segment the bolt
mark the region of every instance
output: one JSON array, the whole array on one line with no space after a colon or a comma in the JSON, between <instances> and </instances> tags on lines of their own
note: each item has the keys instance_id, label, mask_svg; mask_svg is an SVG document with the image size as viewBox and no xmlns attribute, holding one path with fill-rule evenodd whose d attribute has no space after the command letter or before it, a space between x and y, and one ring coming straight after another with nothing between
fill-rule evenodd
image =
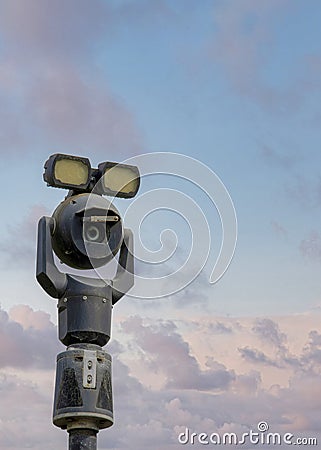
<instances>
[{"instance_id":1,"label":"bolt","mask_svg":"<svg viewBox=\"0 0 321 450\"><path fill-rule=\"evenodd\" d=\"M87 300L87 296L83 296L83 300Z\"/></svg>"},{"instance_id":2,"label":"bolt","mask_svg":"<svg viewBox=\"0 0 321 450\"><path fill-rule=\"evenodd\" d=\"M87 382L90 384L92 381L92 375L88 375L87 378Z\"/></svg>"},{"instance_id":3,"label":"bolt","mask_svg":"<svg viewBox=\"0 0 321 450\"><path fill-rule=\"evenodd\" d=\"M103 303L106 303L107 301L104 297L102 300Z\"/></svg>"},{"instance_id":4,"label":"bolt","mask_svg":"<svg viewBox=\"0 0 321 450\"><path fill-rule=\"evenodd\" d=\"M64 298L63 302L64 300L64 303L66 303L68 299L66 298Z\"/></svg>"},{"instance_id":5,"label":"bolt","mask_svg":"<svg viewBox=\"0 0 321 450\"><path fill-rule=\"evenodd\" d=\"M89 370L90 369L91 369L93 365L93 364L91 360L89 360L87 365Z\"/></svg>"}]
</instances>

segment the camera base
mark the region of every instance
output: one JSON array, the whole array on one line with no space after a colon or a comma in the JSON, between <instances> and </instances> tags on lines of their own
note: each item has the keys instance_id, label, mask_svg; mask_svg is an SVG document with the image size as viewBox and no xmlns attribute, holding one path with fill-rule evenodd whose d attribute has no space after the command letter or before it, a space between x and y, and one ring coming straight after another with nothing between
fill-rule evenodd
<instances>
[{"instance_id":1,"label":"camera base","mask_svg":"<svg viewBox=\"0 0 321 450\"><path fill-rule=\"evenodd\" d=\"M70 440L77 440L84 430L85 434L91 442L95 436L97 432L101 429L109 427L113 424L113 411L111 365L111 356L97 345L91 344L74 344L58 355L57 360L56 381L53 414L53 424L63 429L67 429L70 435ZM87 447L91 449L96 447Z\"/></svg>"}]
</instances>

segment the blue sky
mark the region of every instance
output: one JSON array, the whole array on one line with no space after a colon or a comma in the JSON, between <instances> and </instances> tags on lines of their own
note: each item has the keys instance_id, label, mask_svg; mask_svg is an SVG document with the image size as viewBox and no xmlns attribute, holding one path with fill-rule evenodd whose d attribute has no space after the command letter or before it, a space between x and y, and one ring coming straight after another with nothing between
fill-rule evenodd
<instances>
[{"instance_id":1,"label":"blue sky","mask_svg":"<svg viewBox=\"0 0 321 450\"><path fill-rule=\"evenodd\" d=\"M300 311L319 303L320 238L318 234L320 195L319 155L320 45L318 23L321 8L316 1L308 10L301 1L241 2L217 1L129 2L98 2L90 9L87 2L80 2L76 11L72 2L51 7L35 2L37 13L20 2L3 2L1 98L3 102L2 161L5 185L10 185L11 198L2 200L11 219L2 221L2 228L9 243L11 222L22 223L33 205L42 205L52 212L63 192L46 189L42 181L42 166L48 155L56 151L87 155L95 165L102 160L120 160L147 152L178 152L198 159L216 172L228 189L235 205L239 225L238 246L232 266L219 285L206 288L214 306L223 314L253 314ZM28 172L27 187L12 182L13 176L20 180ZM202 203L206 213L217 229L210 205ZM205 202L201 194L192 192L197 201ZM150 239L158 242L158 234L154 236L150 225ZM19 199L19 213L12 198ZM313 249L301 242L312 241Z\"/></svg>"},{"instance_id":2,"label":"blue sky","mask_svg":"<svg viewBox=\"0 0 321 450\"><path fill-rule=\"evenodd\" d=\"M43 165L49 155L56 152L88 156L95 167L101 160L121 161L151 152L176 152L199 160L218 175L231 195L238 219L238 241L232 264L218 283L211 285L208 279L220 245L221 231L217 212L201 190L177 177L156 175L142 179L141 194L155 188L169 188L186 193L197 203L207 218L213 241L209 260L200 276L186 289L166 299L154 301L125 298L115 307L115 340L127 345L125 328L130 326L139 355L151 356L140 342L138 320L131 318L136 314L149 323L151 336L166 329L159 318L173 320L178 328L171 335L180 344L189 342L191 355L199 353L200 368L212 353L194 327L196 322L201 330L204 317L219 318L238 335L237 321L230 326L228 320L240 320L248 333L239 334L244 346L252 345L257 328L251 321L260 321L262 317L278 317L274 330L283 326L292 352L303 360L293 333L298 316L307 321L300 345L316 345L312 332L318 329L313 319L321 304L321 158L319 149L321 140L321 44L320 33L321 5L319 1L287 0L92 0L44 1L1 0L0 5L0 162L2 177L1 266L2 288L1 307L9 322L20 324L27 331L39 324L49 332L56 322L56 304L36 284L34 272L37 221L44 214L50 215L65 194L62 190L47 188L42 179ZM158 248L161 229L173 226L179 237L179 251L171 266L176 268L191 242L187 227L174 213L159 212L144 223L145 241L153 249ZM279 362L256 367L259 353L250 361L242 354L244 365L233 367L232 349L238 345L229 334L226 351L230 358L220 362L240 376L258 369L265 383L264 389L272 385ZM125 351L118 368L129 384L128 373L142 382L144 375ZM152 401L173 384L168 380L161 389L156 374ZM284 385L299 376L292 365ZM130 203L120 199L117 204L123 212ZM24 312L28 304L30 323L17 308ZM167 442L160 431L159 448ZM198 246L203 237L195 234L194 244ZM257 350L263 352L266 348L256 340ZM278 355L285 353L281 337ZM210 328L205 326L204 336L210 336ZM299 383L294 390L300 400ZM41 381L48 375L41 372L38 376ZM157 363L165 364L159 353ZM118 442L118 448L129 448Z\"/></svg>"}]
</instances>

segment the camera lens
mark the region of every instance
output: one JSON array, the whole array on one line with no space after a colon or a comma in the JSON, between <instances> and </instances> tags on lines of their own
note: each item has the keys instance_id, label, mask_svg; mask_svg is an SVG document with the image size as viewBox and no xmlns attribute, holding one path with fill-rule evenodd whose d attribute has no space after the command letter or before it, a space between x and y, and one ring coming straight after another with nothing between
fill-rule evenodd
<instances>
[{"instance_id":1,"label":"camera lens","mask_svg":"<svg viewBox=\"0 0 321 450\"><path fill-rule=\"evenodd\" d=\"M84 238L86 241L100 243L106 240L106 228L105 224L94 224L96 225L91 224L87 225L87 223L84 227Z\"/></svg>"}]
</instances>

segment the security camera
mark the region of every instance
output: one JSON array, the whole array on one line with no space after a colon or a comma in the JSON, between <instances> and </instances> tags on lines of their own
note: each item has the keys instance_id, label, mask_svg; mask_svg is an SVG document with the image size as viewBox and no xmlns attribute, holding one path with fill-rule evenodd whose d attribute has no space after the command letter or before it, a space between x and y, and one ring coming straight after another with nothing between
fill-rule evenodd
<instances>
[{"instance_id":1,"label":"security camera","mask_svg":"<svg viewBox=\"0 0 321 450\"><path fill-rule=\"evenodd\" d=\"M57 207L52 216L54 220L54 226L52 236L52 246L55 253L62 262L73 268L82 270L100 267L106 264L116 255L120 248L123 238L123 230L122 221L119 213L115 206L104 198L96 194L89 194L85 193L68 197Z\"/></svg>"},{"instance_id":2,"label":"security camera","mask_svg":"<svg viewBox=\"0 0 321 450\"><path fill-rule=\"evenodd\" d=\"M116 207L102 195L131 199L136 195L140 184L140 175L137 167L113 162L106 162L99 164L97 169L92 168L88 158L54 153L45 163L44 179L49 186L70 190L67 197L61 202L50 217L41 217L38 226L38 237L36 278L44 290L52 297L58 299L58 327L60 340L68 349L57 356L56 384L53 417L53 424L68 431L70 448L96 448L96 437L98 430L113 425L113 414L111 372L111 356L101 349L108 343L111 333L111 321L113 305L126 293L130 290L134 283L133 233L130 229L123 228L122 220ZM101 267L118 257L118 263L115 277L111 279L95 278L67 273L60 270L54 260L54 253L61 262L74 269L85 270Z\"/></svg>"}]
</instances>

